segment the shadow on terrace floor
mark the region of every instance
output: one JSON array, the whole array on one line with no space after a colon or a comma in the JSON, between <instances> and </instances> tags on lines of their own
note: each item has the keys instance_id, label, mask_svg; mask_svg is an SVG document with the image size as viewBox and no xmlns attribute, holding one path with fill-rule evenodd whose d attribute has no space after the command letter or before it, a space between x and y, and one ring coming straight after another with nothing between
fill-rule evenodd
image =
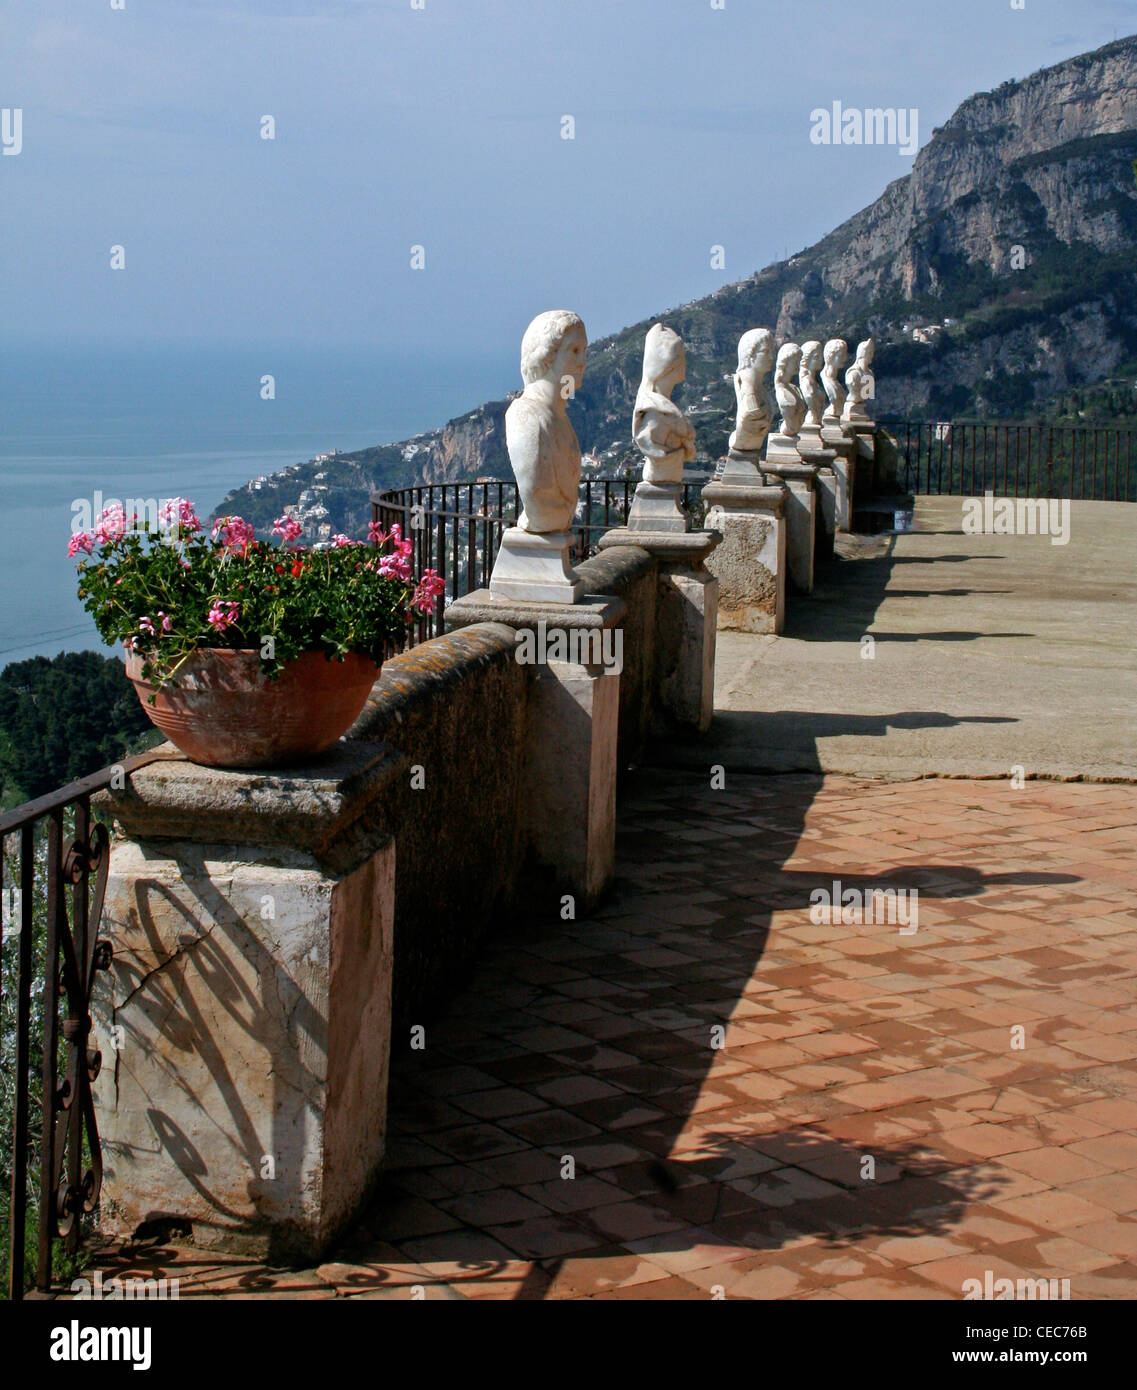
<instances>
[{"instance_id":1,"label":"shadow on terrace floor","mask_svg":"<svg viewBox=\"0 0 1137 1390\"><path fill-rule=\"evenodd\" d=\"M427 1032L426 1051L403 1054L393 1069L389 1170L374 1205L321 1270L292 1273L203 1262L181 1294L407 1297L420 1285L429 1297L708 1297L776 1297L846 1278L895 1296L937 1296L928 1268L947 1264L942 1289L960 1291L959 1258L990 1268L986 1238L1017 1239L1025 1268L1047 1232L996 1204L1037 1189L992 1156L1014 1150L1013 1123L1055 1084L1044 1065L1008 1051L1009 992L1082 962L1006 932L1052 907L1078 875L1035 869L996 823L1025 815L1002 787L964 782L873 784L812 776L731 778L721 791L693 773L642 772L622 805L617 881L609 901L586 921L562 922L555 905L493 943L468 988ZM809 892L837 878L847 887L919 888L919 931L905 938L892 926L811 925ZM1050 1044L1052 1020L1043 1016L1030 1027L1037 1042Z\"/></svg>"},{"instance_id":2,"label":"shadow on terrace floor","mask_svg":"<svg viewBox=\"0 0 1137 1390\"><path fill-rule=\"evenodd\" d=\"M1007 594L1015 590L955 588L931 589L889 589L895 565L912 564L936 566L971 560L995 560L1003 557L959 554L897 556L897 533L874 535L842 535L838 540L838 554L830 561L815 567L815 588L809 596L795 595L787 606L785 636L799 640L825 642L857 640L871 630L886 593L889 598L928 598ZM984 638L1019 638L1033 634L1019 632L981 633L963 630L910 633L875 633L877 641L972 641Z\"/></svg>"}]
</instances>

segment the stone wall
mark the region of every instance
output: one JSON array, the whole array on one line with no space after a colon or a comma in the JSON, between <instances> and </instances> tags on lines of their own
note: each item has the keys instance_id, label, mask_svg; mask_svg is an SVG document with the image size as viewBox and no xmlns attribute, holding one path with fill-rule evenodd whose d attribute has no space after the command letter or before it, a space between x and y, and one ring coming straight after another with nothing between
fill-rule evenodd
<instances>
[{"instance_id":1,"label":"stone wall","mask_svg":"<svg viewBox=\"0 0 1137 1390\"><path fill-rule=\"evenodd\" d=\"M514 895L520 870L521 820L519 812L528 697L534 671L516 662L513 630L498 624L483 624L433 639L387 661L364 710L348 738L388 742L409 761L400 789L380 810L384 828L396 838L394 1014L397 1047L410 1023L420 1022L426 1004L440 1005L473 953L488 923L503 914Z\"/></svg>"},{"instance_id":2,"label":"stone wall","mask_svg":"<svg viewBox=\"0 0 1137 1390\"><path fill-rule=\"evenodd\" d=\"M655 693L654 636L657 612L658 564L646 551L633 545L600 552L576 567L590 594L614 596L623 599L627 606L620 623L623 634L623 666L620 677L618 752L620 778L639 760L651 729Z\"/></svg>"}]
</instances>

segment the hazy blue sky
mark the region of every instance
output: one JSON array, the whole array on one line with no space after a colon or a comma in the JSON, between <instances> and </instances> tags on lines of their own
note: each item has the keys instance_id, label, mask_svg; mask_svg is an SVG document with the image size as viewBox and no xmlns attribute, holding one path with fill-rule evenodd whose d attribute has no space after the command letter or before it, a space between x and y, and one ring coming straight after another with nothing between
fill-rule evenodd
<instances>
[{"instance_id":1,"label":"hazy blue sky","mask_svg":"<svg viewBox=\"0 0 1137 1390\"><path fill-rule=\"evenodd\" d=\"M817 239L912 167L893 147L825 148L809 143L810 109L831 103L918 108L921 145L965 97L1137 30L1137 2L1122 0L1028 0L1020 12L1007 0L800 0L796 3L696 0L421 0L196 0L41 0L0 0L0 106L23 109L23 152L0 160L1 330L9 347L28 337L55 339L368 344L483 354L517 342L531 315L550 306L577 309L594 337L714 289ZM126 269L110 270L110 246L125 246ZM276 140L260 139L262 115L275 117ZM411 245L425 247L426 269L411 270ZM561 139L563 115L575 117L576 139ZM711 246L725 248L725 269L711 269Z\"/></svg>"}]
</instances>

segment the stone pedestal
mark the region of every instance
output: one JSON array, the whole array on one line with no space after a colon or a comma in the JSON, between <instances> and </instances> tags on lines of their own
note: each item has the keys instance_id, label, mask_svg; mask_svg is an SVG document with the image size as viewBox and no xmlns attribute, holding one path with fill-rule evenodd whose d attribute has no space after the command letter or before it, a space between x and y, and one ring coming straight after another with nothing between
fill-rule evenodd
<instances>
[{"instance_id":1,"label":"stone pedestal","mask_svg":"<svg viewBox=\"0 0 1137 1390\"><path fill-rule=\"evenodd\" d=\"M790 583L801 593L811 593L814 579L815 530L817 522L816 466L805 462L792 463L777 461L772 463L768 454L766 462L766 471L776 473L785 483L788 490L784 511L787 535L787 572Z\"/></svg>"},{"instance_id":2,"label":"stone pedestal","mask_svg":"<svg viewBox=\"0 0 1137 1390\"><path fill-rule=\"evenodd\" d=\"M599 539L600 551L632 544L650 553L658 562L658 584L652 664L653 676L653 721L657 732L666 733L678 729L704 733L710 726L713 710L719 582L707 567L707 560L722 539L715 529L684 533L635 531L629 527L610 530Z\"/></svg>"},{"instance_id":3,"label":"stone pedestal","mask_svg":"<svg viewBox=\"0 0 1137 1390\"><path fill-rule=\"evenodd\" d=\"M804 457L810 457L825 448L822 436L822 426L807 423L803 423L796 440L798 450Z\"/></svg>"},{"instance_id":4,"label":"stone pedestal","mask_svg":"<svg viewBox=\"0 0 1137 1390\"><path fill-rule=\"evenodd\" d=\"M803 459L797 443L798 437L777 433L773 433L768 437L763 465L764 471L779 471L783 465L801 465Z\"/></svg>"},{"instance_id":5,"label":"stone pedestal","mask_svg":"<svg viewBox=\"0 0 1137 1390\"><path fill-rule=\"evenodd\" d=\"M857 458L871 463L875 456L875 438L877 427L876 422L866 416L862 418L855 416L843 422L847 430L854 436L857 447Z\"/></svg>"},{"instance_id":6,"label":"stone pedestal","mask_svg":"<svg viewBox=\"0 0 1137 1390\"><path fill-rule=\"evenodd\" d=\"M836 526L836 519L839 485L835 469L837 456L835 451L824 444L821 427L804 425L798 441L799 450L805 462L817 466L815 486L816 496L816 540L815 557L823 561L833 557Z\"/></svg>"},{"instance_id":7,"label":"stone pedestal","mask_svg":"<svg viewBox=\"0 0 1137 1390\"><path fill-rule=\"evenodd\" d=\"M845 430L838 420L823 420L822 441L835 455L832 465L837 481L835 528L837 532L849 532L852 528L854 487L856 472L857 441L855 435Z\"/></svg>"},{"instance_id":8,"label":"stone pedestal","mask_svg":"<svg viewBox=\"0 0 1137 1390\"><path fill-rule=\"evenodd\" d=\"M855 416L843 422L855 440L854 464L858 479L863 483L859 490L862 502L866 502L877 489L875 436L877 428L876 423L867 417ZM852 513L857 497L850 488L850 525L852 525Z\"/></svg>"},{"instance_id":9,"label":"stone pedestal","mask_svg":"<svg viewBox=\"0 0 1137 1390\"><path fill-rule=\"evenodd\" d=\"M574 895L578 911L593 904L610 884L614 870L615 804L622 630L619 626L626 605L620 599L590 594L573 606L496 600L491 591L481 590L460 598L446 610L447 623L453 628L491 621L515 629L518 662L531 665L537 686L531 706L525 757L526 781L522 819L528 830L527 850L537 865L551 876L553 889Z\"/></svg>"},{"instance_id":10,"label":"stone pedestal","mask_svg":"<svg viewBox=\"0 0 1137 1390\"><path fill-rule=\"evenodd\" d=\"M837 528L837 514L840 490L840 482L834 466L822 466L818 468L815 485L817 518L815 558L823 561L832 559L835 549L835 536Z\"/></svg>"},{"instance_id":11,"label":"stone pedestal","mask_svg":"<svg viewBox=\"0 0 1137 1390\"><path fill-rule=\"evenodd\" d=\"M578 603L585 587L571 566L570 555L574 538L571 532L535 533L511 526L504 531L491 576L489 591L493 598L509 602Z\"/></svg>"},{"instance_id":12,"label":"stone pedestal","mask_svg":"<svg viewBox=\"0 0 1137 1390\"><path fill-rule=\"evenodd\" d=\"M706 524L722 534L724 543L708 558L708 567L719 580L719 625L728 629L769 634L781 633L785 624L786 529L784 510L788 489L779 479L765 484L734 484L724 480L709 483L701 492L708 505Z\"/></svg>"},{"instance_id":13,"label":"stone pedestal","mask_svg":"<svg viewBox=\"0 0 1137 1390\"><path fill-rule=\"evenodd\" d=\"M661 485L642 481L636 487L629 513L626 530L653 533L681 533L690 531L690 519L682 507L682 487L681 483Z\"/></svg>"},{"instance_id":14,"label":"stone pedestal","mask_svg":"<svg viewBox=\"0 0 1137 1390\"><path fill-rule=\"evenodd\" d=\"M729 485L743 485L760 486L763 480L761 470L762 459L761 450L740 450L732 448L716 473L714 481Z\"/></svg>"},{"instance_id":15,"label":"stone pedestal","mask_svg":"<svg viewBox=\"0 0 1137 1390\"><path fill-rule=\"evenodd\" d=\"M377 809L402 786L404 760L380 744L342 743L310 767L269 772L217 771L174 759L137 770L124 789L100 794L119 828L112 851L103 923L114 952L110 973L100 975L92 1012L105 1063L94 1086L105 1165L100 1225L109 1235L128 1236L144 1222L168 1216L191 1222L194 1242L246 1251L318 1258L366 1200L384 1155L389 1052L395 849Z\"/></svg>"}]
</instances>

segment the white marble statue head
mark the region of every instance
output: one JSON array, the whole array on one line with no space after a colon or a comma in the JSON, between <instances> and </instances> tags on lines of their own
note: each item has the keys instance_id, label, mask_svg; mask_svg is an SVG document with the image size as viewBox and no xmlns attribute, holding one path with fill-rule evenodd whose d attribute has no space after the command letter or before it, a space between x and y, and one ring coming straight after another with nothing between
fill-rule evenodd
<instances>
[{"instance_id":1,"label":"white marble statue head","mask_svg":"<svg viewBox=\"0 0 1137 1390\"><path fill-rule=\"evenodd\" d=\"M526 387L544 379L559 388L565 378L571 378L574 390L579 389L583 377L587 345L587 337L583 322L576 313L566 310L545 311L533 319L523 337L521 348L521 375Z\"/></svg>"},{"instance_id":2,"label":"white marble statue head","mask_svg":"<svg viewBox=\"0 0 1137 1390\"><path fill-rule=\"evenodd\" d=\"M875 397L875 380L871 365L875 350L874 340L870 336L858 345L855 360L846 373L844 381L849 393L842 413L842 420L865 420L869 418L864 408L865 402Z\"/></svg>"},{"instance_id":3,"label":"white marble statue head","mask_svg":"<svg viewBox=\"0 0 1137 1390\"><path fill-rule=\"evenodd\" d=\"M802 356L802 350L800 346L791 342L786 342L778 351L775 368L775 380L778 385L791 385L800 368Z\"/></svg>"},{"instance_id":4,"label":"white marble statue head","mask_svg":"<svg viewBox=\"0 0 1137 1390\"><path fill-rule=\"evenodd\" d=\"M648 332L645 339L642 386L668 397L677 385L686 379L686 353L684 341L674 330L657 322Z\"/></svg>"},{"instance_id":5,"label":"white marble statue head","mask_svg":"<svg viewBox=\"0 0 1137 1390\"><path fill-rule=\"evenodd\" d=\"M773 365L775 354L775 336L769 329L758 328L747 331L738 342L738 367L733 379L737 405L735 428L729 437L728 446L732 452L757 453L767 437L773 418L775 407L766 379Z\"/></svg>"},{"instance_id":6,"label":"white marble statue head","mask_svg":"<svg viewBox=\"0 0 1137 1390\"><path fill-rule=\"evenodd\" d=\"M755 369L761 377L769 372L773 365L775 356L775 337L771 330L763 328L749 330L740 337L738 347L738 370Z\"/></svg>"},{"instance_id":7,"label":"white marble statue head","mask_svg":"<svg viewBox=\"0 0 1137 1390\"><path fill-rule=\"evenodd\" d=\"M845 340L837 338L826 341L823 352L825 369L831 373L839 371L846 365L848 358L848 348Z\"/></svg>"},{"instance_id":8,"label":"white marble statue head","mask_svg":"<svg viewBox=\"0 0 1137 1390\"><path fill-rule=\"evenodd\" d=\"M532 533L564 533L571 524L576 506L581 464L579 443L566 412L566 402L582 381L587 343L584 326L578 315L563 309L539 314L528 327L522 340L521 369L526 388L509 406L505 415L506 448L517 480L522 509L517 522L518 529ZM571 380L572 390L564 389Z\"/></svg>"},{"instance_id":9,"label":"white marble statue head","mask_svg":"<svg viewBox=\"0 0 1137 1390\"><path fill-rule=\"evenodd\" d=\"M799 387L808 412L807 421L812 427L820 426L821 416L827 402L826 394L818 379L818 373L823 361L823 350L820 341L810 340L801 345L801 360L799 372Z\"/></svg>"}]
</instances>

